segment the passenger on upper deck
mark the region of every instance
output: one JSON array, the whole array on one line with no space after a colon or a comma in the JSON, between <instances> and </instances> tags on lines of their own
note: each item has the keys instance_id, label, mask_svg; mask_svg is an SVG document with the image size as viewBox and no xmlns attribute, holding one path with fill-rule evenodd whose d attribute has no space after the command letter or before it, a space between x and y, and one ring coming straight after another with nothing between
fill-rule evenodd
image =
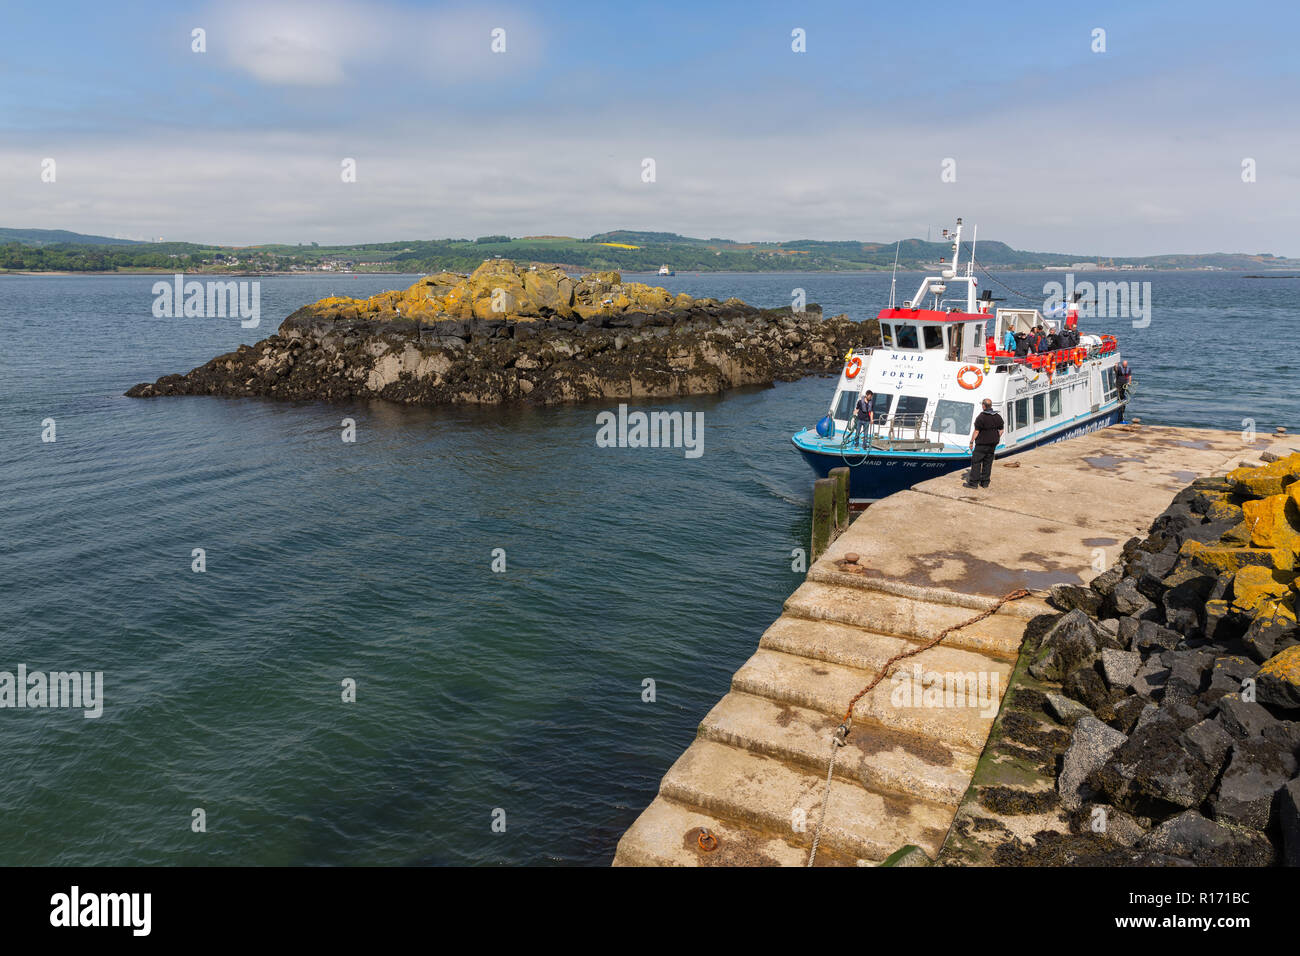
<instances>
[{"instance_id":1,"label":"passenger on upper deck","mask_svg":"<svg viewBox=\"0 0 1300 956\"><path fill-rule=\"evenodd\" d=\"M1015 353L1017 346L1017 340L1015 334L1009 326L1004 337L1003 350Z\"/></svg>"}]
</instances>

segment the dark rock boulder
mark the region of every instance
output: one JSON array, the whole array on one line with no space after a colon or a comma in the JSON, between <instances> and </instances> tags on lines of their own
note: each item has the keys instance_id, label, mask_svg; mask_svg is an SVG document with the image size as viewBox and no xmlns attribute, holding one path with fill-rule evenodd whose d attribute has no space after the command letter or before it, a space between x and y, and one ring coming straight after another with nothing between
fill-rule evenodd
<instances>
[{"instance_id":1,"label":"dark rock boulder","mask_svg":"<svg viewBox=\"0 0 1300 956\"><path fill-rule=\"evenodd\" d=\"M1115 588L1123 577L1123 569L1119 567L1112 567L1093 578L1089 583L1089 588L1103 598L1111 597Z\"/></svg>"},{"instance_id":2,"label":"dark rock boulder","mask_svg":"<svg viewBox=\"0 0 1300 956\"><path fill-rule=\"evenodd\" d=\"M1253 619L1241 638L1241 642L1248 656L1261 664L1283 649L1300 644L1300 628L1286 620L1261 616Z\"/></svg>"},{"instance_id":3,"label":"dark rock boulder","mask_svg":"<svg viewBox=\"0 0 1300 956\"><path fill-rule=\"evenodd\" d=\"M1206 718L1184 731L1188 751L1206 765L1212 776L1217 776L1226 762L1235 739L1216 721Z\"/></svg>"},{"instance_id":4,"label":"dark rock boulder","mask_svg":"<svg viewBox=\"0 0 1300 956\"><path fill-rule=\"evenodd\" d=\"M1037 658L1029 667L1030 675L1040 680L1061 680L1070 672L1082 666L1090 665L1097 660L1102 646L1110 641L1110 636L1104 632L1081 609L1075 609L1062 616L1042 638Z\"/></svg>"},{"instance_id":5,"label":"dark rock boulder","mask_svg":"<svg viewBox=\"0 0 1300 956\"><path fill-rule=\"evenodd\" d=\"M1293 868L1300 866L1300 778L1290 782L1278 791L1275 813L1281 835L1282 845L1282 864Z\"/></svg>"},{"instance_id":6,"label":"dark rock boulder","mask_svg":"<svg viewBox=\"0 0 1300 956\"><path fill-rule=\"evenodd\" d=\"M1108 759L1127 739L1124 735L1091 716L1085 716L1075 723L1070 744L1063 758L1061 770L1058 780L1058 790L1062 804L1068 810L1078 810L1086 800L1092 797L1094 792L1086 783L1089 776L1102 767Z\"/></svg>"},{"instance_id":7,"label":"dark rock boulder","mask_svg":"<svg viewBox=\"0 0 1300 956\"><path fill-rule=\"evenodd\" d=\"M1092 664L1076 668L1068 674L1062 684L1063 693L1082 703L1100 716L1110 703L1110 697L1105 682Z\"/></svg>"},{"instance_id":8,"label":"dark rock boulder","mask_svg":"<svg viewBox=\"0 0 1300 956\"><path fill-rule=\"evenodd\" d=\"M1072 584L1058 584L1051 587L1047 600L1050 605L1061 611L1066 612L1078 609L1095 618L1100 612L1102 605L1102 597L1095 591L1090 588Z\"/></svg>"},{"instance_id":9,"label":"dark rock boulder","mask_svg":"<svg viewBox=\"0 0 1300 956\"><path fill-rule=\"evenodd\" d=\"M1062 725L1073 727L1081 718L1094 716L1091 710L1083 704L1062 695L1053 693L1048 693L1044 695L1046 710Z\"/></svg>"},{"instance_id":10,"label":"dark rock boulder","mask_svg":"<svg viewBox=\"0 0 1300 956\"><path fill-rule=\"evenodd\" d=\"M1237 694L1228 694L1219 699L1217 720L1235 740L1243 740L1252 737L1261 737L1265 729L1279 722L1267 709L1255 702L1243 701Z\"/></svg>"},{"instance_id":11,"label":"dark rock boulder","mask_svg":"<svg viewBox=\"0 0 1300 956\"><path fill-rule=\"evenodd\" d=\"M1159 817L1178 810L1197 806L1205 799L1214 782L1207 766L1190 752L1177 721L1161 712L1145 724L1139 722L1133 733L1089 779L1088 784L1106 795L1113 804L1138 815Z\"/></svg>"},{"instance_id":12,"label":"dark rock boulder","mask_svg":"<svg viewBox=\"0 0 1300 956\"><path fill-rule=\"evenodd\" d=\"M1178 632L1158 624L1153 621L1146 620L1140 622L1132 645L1133 649L1145 654L1162 651L1171 650L1183 641L1183 637Z\"/></svg>"},{"instance_id":13,"label":"dark rock boulder","mask_svg":"<svg viewBox=\"0 0 1300 956\"><path fill-rule=\"evenodd\" d=\"M1135 579L1126 576L1119 582L1109 600L1119 616L1132 616L1143 620L1154 619L1154 615L1157 609L1152 601L1138 590Z\"/></svg>"},{"instance_id":14,"label":"dark rock boulder","mask_svg":"<svg viewBox=\"0 0 1300 956\"><path fill-rule=\"evenodd\" d=\"M1149 703L1141 697L1134 695L1125 698L1112 705L1112 717L1106 721L1109 725L1125 734L1130 733L1134 728L1143 710Z\"/></svg>"},{"instance_id":15,"label":"dark rock boulder","mask_svg":"<svg viewBox=\"0 0 1300 956\"><path fill-rule=\"evenodd\" d=\"M1137 846L1141 849L1190 860L1200 866L1268 866L1273 864L1276 855L1272 845L1261 833L1222 825L1189 810L1166 821L1139 840Z\"/></svg>"},{"instance_id":16,"label":"dark rock boulder","mask_svg":"<svg viewBox=\"0 0 1300 956\"><path fill-rule=\"evenodd\" d=\"M1200 636L1202 631L1202 621L1204 604L1216 582L1216 576L1194 568L1177 568L1162 582L1166 589L1161 599L1167 626L1187 637Z\"/></svg>"},{"instance_id":17,"label":"dark rock boulder","mask_svg":"<svg viewBox=\"0 0 1300 956\"><path fill-rule=\"evenodd\" d=\"M1163 695L1166 682L1169 676L1169 668L1163 664L1158 656L1153 655L1143 662L1130 686L1130 690L1142 698L1149 701L1158 701Z\"/></svg>"},{"instance_id":18,"label":"dark rock boulder","mask_svg":"<svg viewBox=\"0 0 1300 956\"><path fill-rule=\"evenodd\" d=\"M1102 674L1108 686L1113 690L1123 690L1131 686L1142 662L1139 652L1119 650L1111 648L1102 648L1100 655Z\"/></svg>"},{"instance_id":19,"label":"dark rock boulder","mask_svg":"<svg viewBox=\"0 0 1300 956\"><path fill-rule=\"evenodd\" d=\"M1249 738L1234 742L1231 755L1211 802L1215 819L1222 823L1233 824L1263 831L1269 827L1276 794L1296 773L1296 759L1262 738Z\"/></svg>"},{"instance_id":20,"label":"dark rock boulder","mask_svg":"<svg viewBox=\"0 0 1300 956\"><path fill-rule=\"evenodd\" d=\"M1300 709L1300 646L1291 646L1271 657L1260 667L1255 675L1256 683L1256 698L1260 703L1290 710ZM1300 714L1295 714L1296 719L1300 719Z\"/></svg>"}]
</instances>

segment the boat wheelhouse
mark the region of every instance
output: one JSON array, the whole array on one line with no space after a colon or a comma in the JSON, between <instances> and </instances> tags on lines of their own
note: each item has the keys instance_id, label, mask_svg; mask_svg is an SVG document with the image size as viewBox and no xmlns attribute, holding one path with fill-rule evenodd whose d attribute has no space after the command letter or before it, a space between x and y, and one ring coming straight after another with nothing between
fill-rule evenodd
<instances>
[{"instance_id":1,"label":"boat wheelhouse","mask_svg":"<svg viewBox=\"0 0 1300 956\"><path fill-rule=\"evenodd\" d=\"M1048 318L1035 308L996 308L989 292L977 297L978 278L973 275L974 241L964 274L959 274L962 224L958 218L953 238L954 261L937 276L926 276L914 297L896 308L893 301L877 317L881 345L849 352L825 418L792 436L793 444L821 478L834 467L850 467L850 499L865 504L927 479L969 466L973 422L985 397L1002 416L1006 427L994 456L999 459L1039 445L1067 439L1122 421L1125 400L1119 393L1116 370L1121 358L1114 335L1079 335L1077 300L1061 318ZM872 390L873 421L862 434L853 434L854 409L861 395ZM1041 327L1047 335L1042 351L1008 347L1007 333L1026 335ZM949 285L966 286L960 300L945 298Z\"/></svg>"}]
</instances>

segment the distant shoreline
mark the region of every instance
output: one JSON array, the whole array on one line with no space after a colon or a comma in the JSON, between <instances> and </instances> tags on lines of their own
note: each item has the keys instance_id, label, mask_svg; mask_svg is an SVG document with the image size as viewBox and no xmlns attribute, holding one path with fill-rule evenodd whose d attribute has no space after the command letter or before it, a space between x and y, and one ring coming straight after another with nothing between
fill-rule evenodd
<instances>
[{"instance_id":1,"label":"distant shoreline","mask_svg":"<svg viewBox=\"0 0 1300 956\"><path fill-rule=\"evenodd\" d=\"M1186 268L1164 268L1124 269L1107 267L1076 270L1066 267L1035 267L1031 268L997 268L999 274L1034 274L1073 273L1077 275L1146 275L1176 273L1182 274L1201 273L1256 279L1300 279L1293 269L1279 269L1276 274L1247 273L1243 270L1198 267ZM664 279L687 277L753 275L802 275L835 276L880 275L889 273L891 269L835 270L682 270L671 276L657 276L653 270L606 270L565 268L569 272L581 274L603 271L618 271L623 275L652 276ZM431 274L423 271L367 271L361 272L303 271L221 272L185 270L182 275L232 279L292 276L308 277L371 276L402 276ZM25 271L0 269L0 277L155 276L175 276L177 271L133 270L57 271ZM899 274L924 274L925 269L899 267Z\"/></svg>"}]
</instances>

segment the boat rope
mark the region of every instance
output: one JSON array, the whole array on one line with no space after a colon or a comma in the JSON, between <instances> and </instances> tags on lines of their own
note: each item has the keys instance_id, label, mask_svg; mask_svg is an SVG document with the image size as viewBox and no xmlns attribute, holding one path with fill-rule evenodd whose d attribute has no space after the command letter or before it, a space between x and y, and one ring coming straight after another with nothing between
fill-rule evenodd
<instances>
[{"instance_id":1,"label":"boat rope","mask_svg":"<svg viewBox=\"0 0 1300 956\"><path fill-rule=\"evenodd\" d=\"M1040 297L1026 295L1011 287L998 278L992 273L977 259L976 259L972 251L971 259L981 271L989 278L1000 285L1004 289L1023 299L1034 301Z\"/></svg>"},{"instance_id":2,"label":"boat rope","mask_svg":"<svg viewBox=\"0 0 1300 956\"><path fill-rule=\"evenodd\" d=\"M852 714L857 703L886 677L893 666L899 661L930 649L942 642L950 633L973 625L993 615L1005 604L1029 596L1031 591L1021 588L1008 593L983 612L965 621L948 627L927 643L898 653L885 662L872 680L851 699L846 709L843 721L831 737L831 749L826 785L818 822L806 866L813 867L824 825L831 789L831 782L838 749L845 746L852 726Z\"/></svg>"}]
</instances>

